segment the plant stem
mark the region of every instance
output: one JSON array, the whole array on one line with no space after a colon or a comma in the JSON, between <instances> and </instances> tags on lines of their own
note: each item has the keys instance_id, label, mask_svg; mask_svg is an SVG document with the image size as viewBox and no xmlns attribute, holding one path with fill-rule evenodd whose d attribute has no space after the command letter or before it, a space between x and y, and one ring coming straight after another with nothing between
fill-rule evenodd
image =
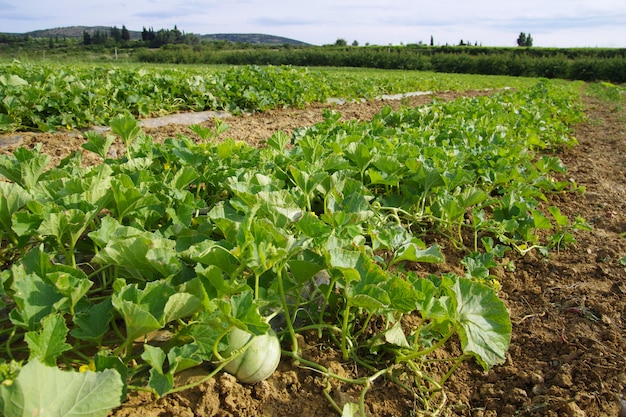
<instances>
[{"instance_id":1,"label":"plant stem","mask_svg":"<svg viewBox=\"0 0 626 417\"><path fill-rule=\"evenodd\" d=\"M279 290L280 297L282 306L284 311L286 322L287 327L291 338L292 347L292 351L295 355L298 351L298 344L295 331L294 330L290 312L288 306L284 286L282 274L284 267L283 265L279 265L277 269L277 279Z\"/></svg>"},{"instance_id":2,"label":"plant stem","mask_svg":"<svg viewBox=\"0 0 626 417\"><path fill-rule=\"evenodd\" d=\"M350 304L349 299L346 303L343 320L342 326L341 337L341 341L340 346L342 354L342 357L345 362L349 357L349 353L347 349L347 338L349 322L349 316Z\"/></svg>"},{"instance_id":3,"label":"plant stem","mask_svg":"<svg viewBox=\"0 0 626 417\"><path fill-rule=\"evenodd\" d=\"M452 335L456 333L453 328L450 332L436 343L431 346L431 347L421 351L417 351L407 355L397 357L397 362L410 361L422 356L425 356L433 352L443 346Z\"/></svg>"}]
</instances>

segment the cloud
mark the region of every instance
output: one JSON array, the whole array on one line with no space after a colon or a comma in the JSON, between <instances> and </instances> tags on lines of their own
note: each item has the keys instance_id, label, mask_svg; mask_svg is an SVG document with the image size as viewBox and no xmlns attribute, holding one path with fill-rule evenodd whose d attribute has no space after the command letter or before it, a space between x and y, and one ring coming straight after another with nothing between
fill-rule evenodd
<instances>
[{"instance_id":1,"label":"cloud","mask_svg":"<svg viewBox=\"0 0 626 417\"><path fill-rule=\"evenodd\" d=\"M287 26L306 26L315 25L321 23L317 20L288 17L281 18L275 17L261 17L253 19L250 23L268 27Z\"/></svg>"},{"instance_id":2,"label":"cloud","mask_svg":"<svg viewBox=\"0 0 626 417\"><path fill-rule=\"evenodd\" d=\"M16 9L15 6L5 1L0 1L0 11L12 11Z\"/></svg>"},{"instance_id":3,"label":"cloud","mask_svg":"<svg viewBox=\"0 0 626 417\"><path fill-rule=\"evenodd\" d=\"M510 20L496 21L490 24L492 26L496 28L501 27L509 27L514 26L526 28L526 30L541 30L568 29L583 28L588 29L601 28L605 28L609 26L617 26L626 27L626 13L621 14L589 14L577 16L567 15L558 15L533 17L533 16L520 17Z\"/></svg>"}]
</instances>

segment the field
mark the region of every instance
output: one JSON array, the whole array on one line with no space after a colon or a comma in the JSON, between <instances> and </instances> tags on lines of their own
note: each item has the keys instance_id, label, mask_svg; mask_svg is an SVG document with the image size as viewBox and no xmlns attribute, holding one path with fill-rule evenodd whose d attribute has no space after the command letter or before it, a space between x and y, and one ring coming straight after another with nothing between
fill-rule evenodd
<instances>
[{"instance_id":1,"label":"field","mask_svg":"<svg viewBox=\"0 0 626 417\"><path fill-rule=\"evenodd\" d=\"M179 125L139 129L130 113L106 118L114 134L78 132L19 133L21 149L5 148L0 170L11 182L2 184L2 275L5 308L3 356L74 369L48 378L110 377L88 400L106 402L104 386L128 390L128 398L113 416L159 415L242 416L295 415L386 415L619 415L624 387L624 236L624 99L619 87L606 84L585 85L527 79L464 79L464 85L445 89L446 81L429 74L429 87L389 82L387 90L330 90L316 98L366 96L370 100L337 104L282 101L257 89L256 96L276 99L267 108L228 107L243 114L190 127ZM258 335L267 332L269 321L282 338L283 357L277 371L266 380L250 386L221 371L224 337L234 326ZM9 387L30 384L6 363L1 391L5 414L17 394ZM407 90L433 90L425 96L383 101L372 97ZM66 124L53 118L29 127L46 131ZM7 117L6 132L26 128ZM375 82L362 84L383 86L384 71ZM271 79L273 70L254 69Z\"/></svg>"}]
</instances>

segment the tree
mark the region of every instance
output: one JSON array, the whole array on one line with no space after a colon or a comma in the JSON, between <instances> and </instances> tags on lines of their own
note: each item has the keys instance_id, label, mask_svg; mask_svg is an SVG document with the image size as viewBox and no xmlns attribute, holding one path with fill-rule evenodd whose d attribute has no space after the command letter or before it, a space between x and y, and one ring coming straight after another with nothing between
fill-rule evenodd
<instances>
[{"instance_id":1,"label":"tree","mask_svg":"<svg viewBox=\"0 0 626 417\"><path fill-rule=\"evenodd\" d=\"M431 34L430 41L430 46L434 46L434 38Z\"/></svg>"},{"instance_id":2,"label":"tree","mask_svg":"<svg viewBox=\"0 0 626 417\"><path fill-rule=\"evenodd\" d=\"M346 40L341 38L340 38L336 40L335 46L346 46L347 44Z\"/></svg>"},{"instance_id":3,"label":"tree","mask_svg":"<svg viewBox=\"0 0 626 417\"><path fill-rule=\"evenodd\" d=\"M151 26L149 30L148 30L144 27L143 26L142 36L142 40L145 41L150 41L154 40L156 36L153 28Z\"/></svg>"},{"instance_id":4,"label":"tree","mask_svg":"<svg viewBox=\"0 0 626 417\"><path fill-rule=\"evenodd\" d=\"M518 46L523 47L532 47L533 45L533 40L531 35L529 34L527 35L523 32L522 31L518 37L517 42Z\"/></svg>"},{"instance_id":5,"label":"tree","mask_svg":"<svg viewBox=\"0 0 626 417\"><path fill-rule=\"evenodd\" d=\"M113 26L110 30L110 36L115 42L119 42L122 38L120 29L119 29L115 26Z\"/></svg>"},{"instance_id":6,"label":"tree","mask_svg":"<svg viewBox=\"0 0 626 417\"><path fill-rule=\"evenodd\" d=\"M83 36L83 44L85 45L89 45L93 42L92 41L90 34L85 30L84 29Z\"/></svg>"},{"instance_id":7,"label":"tree","mask_svg":"<svg viewBox=\"0 0 626 417\"><path fill-rule=\"evenodd\" d=\"M359 44L357 40L354 40L352 44L352 46L359 46Z\"/></svg>"},{"instance_id":8,"label":"tree","mask_svg":"<svg viewBox=\"0 0 626 417\"><path fill-rule=\"evenodd\" d=\"M121 31L121 39L125 42L129 41L130 39L130 34L127 28L123 24Z\"/></svg>"},{"instance_id":9,"label":"tree","mask_svg":"<svg viewBox=\"0 0 626 417\"><path fill-rule=\"evenodd\" d=\"M100 44L105 44L107 40L107 36L106 32L100 32L102 31L96 29L92 35L91 37L92 43L97 45Z\"/></svg>"}]
</instances>

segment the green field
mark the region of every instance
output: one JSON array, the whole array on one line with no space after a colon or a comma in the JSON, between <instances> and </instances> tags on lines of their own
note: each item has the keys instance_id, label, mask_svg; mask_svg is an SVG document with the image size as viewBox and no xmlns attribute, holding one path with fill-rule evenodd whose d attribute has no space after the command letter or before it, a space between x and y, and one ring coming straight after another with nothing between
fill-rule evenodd
<instances>
[{"instance_id":1,"label":"green field","mask_svg":"<svg viewBox=\"0 0 626 417\"><path fill-rule=\"evenodd\" d=\"M77 64L29 63L14 62L0 66L0 132L27 130L47 131L105 125L117 114L127 111L139 118L168 114L183 111L224 110L235 113L265 110L282 107L301 107L312 102L323 102L332 97L348 99L372 98L380 95L420 91L463 91L475 89L530 86L535 80L527 78L454 74L443 75L430 72L327 68L323 69L309 69L293 67L278 67L170 66L126 64L122 65L81 63Z\"/></svg>"},{"instance_id":2,"label":"green field","mask_svg":"<svg viewBox=\"0 0 626 417\"><path fill-rule=\"evenodd\" d=\"M498 294L500 284L489 268L506 263L506 253L549 252L572 244L574 230L589 228L582 218L569 218L547 203L548 194L578 191L576 183L560 179L566 170L555 151L577 144L569 129L584 118L579 102L580 84L525 78L433 74L426 72L280 67L178 67L13 63L0 66L1 127L3 131L63 129L107 123L110 133L87 133L83 147L52 168L39 146L0 156L0 236L0 307L10 312L0 319L0 409L6 417L28 415L54 402L59 416L80 401L86 416L103 416L122 401L129 390L146 390L158 397L186 388L174 385L175 374L207 362L214 365L204 380L213 377L238 355L246 355L246 366L256 366L245 346L230 347L233 328L261 337L274 328L285 356L333 381L362 388L360 399L337 410L364 415L366 393L377 378L385 377L412 393L424 411L438 412L445 402L445 382L463 361L474 360L485 370L504 362L512 331L509 314ZM212 129L195 125L193 137L169 138L159 145L141 131L135 118L186 110L225 109L234 113L300 106L334 97L361 98L411 91L458 91L509 88L490 95L397 110L386 108L368 122L340 122L338 112L326 111L324 121L289 135L277 132L260 148L232 140L216 141ZM296 337L315 331L320 341L362 370L360 379L345 378L303 357ZM447 262L436 239L457 251L464 274L419 275L410 265ZM438 352L458 342L461 354L447 360L448 371L441 379L430 373L430 364L441 363ZM83 166L80 152L96 152L104 162L94 166ZM163 346L148 343L147 334L167 331L170 337ZM113 159L108 152L114 139L124 142L126 153ZM407 332L400 324L410 314L420 323ZM51 388L61 380L66 389L60 394Z\"/></svg>"}]
</instances>

